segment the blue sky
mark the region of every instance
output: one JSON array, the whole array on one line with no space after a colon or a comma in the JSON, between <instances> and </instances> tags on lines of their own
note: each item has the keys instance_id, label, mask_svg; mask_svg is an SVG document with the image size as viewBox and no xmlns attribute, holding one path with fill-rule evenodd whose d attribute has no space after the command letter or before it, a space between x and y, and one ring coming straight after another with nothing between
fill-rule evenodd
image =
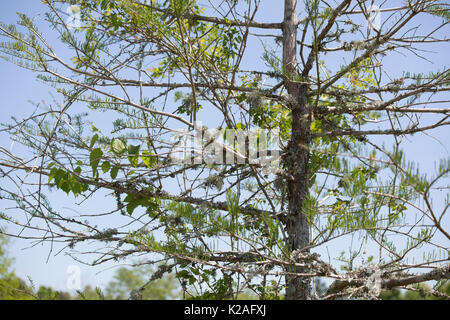
<instances>
[{"instance_id":1,"label":"blue sky","mask_svg":"<svg viewBox=\"0 0 450 320\"><path fill-rule=\"evenodd\" d=\"M106 265L99 267L87 267L77 263L62 253L58 255L53 254L47 262L49 250L48 246L37 246L29 248L31 243L24 240L14 239L10 248L10 253L15 259L15 268L17 275L24 279L30 277L38 285L49 285L57 289L66 290L67 268L72 265L78 265L81 269L82 283L100 287L109 280L114 271L113 265ZM29 71L21 69L10 63L0 59L0 93L2 98L1 109L1 122L6 122L12 116L22 118L30 114L33 108L29 101L39 102L43 100L51 100L52 88L37 81L34 74ZM443 128L429 132L433 136L417 135L411 138L411 143L405 145L408 157L420 163L421 169L430 174L434 172L434 164L438 159L449 156L450 144L448 138L449 128ZM450 52L449 44L434 47L438 54L431 54L434 64L428 63L416 58L406 58L399 54L394 54L387 62L391 64L391 71L395 74L400 74L404 71L419 72L446 66ZM42 12L43 6L39 0L22 0L8 1L2 0L0 4L0 21L4 23L13 23L17 20L14 13L19 12L34 16ZM282 10L281 1L271 1L265 3L257 21L279 22L282 18ZM65 194L56 192L53 196L57 206L63 208L71 205ZM257 49L249 49L255 52L247 62L249 69L257 63L262 54ZM86 203L87 208L94 210L108 205L109 200ZM8 148L12 146L5 134L0 134L0 145ZM44 34L49 37L51 43L56 45L57 41L50 31ZM43 18L42 14L38 19L38 25L42 25L41 30L45 30L45 24L39 23ZM415 23L422 24L426 28L426 18ZM5 204L0 201L0 210L4 209ZM392 1L389 5L394 7L396 2ZM440 141L431 136L440 137ZM337 57L335 63L339 63Z\"/></svg>"}]
</instances>

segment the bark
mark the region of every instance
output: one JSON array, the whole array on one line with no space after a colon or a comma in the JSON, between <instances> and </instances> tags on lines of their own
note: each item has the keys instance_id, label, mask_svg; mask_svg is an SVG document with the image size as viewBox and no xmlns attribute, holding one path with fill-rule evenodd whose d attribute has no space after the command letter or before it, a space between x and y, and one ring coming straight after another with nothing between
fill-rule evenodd
<instances>
[{"instance_id":1,"label":"bark","mask_svg":"<svg viewBox=\"0 0 450 320\"><path fill-rule=\"evenodd\" d=\"M308 190L308 170L309 152L308 148L309 140L309 127L307 119L307 89L306 85L291 81L294 77L299 75L298 67L296 57L297 52L296 48L297 42L297 0L285 0L285 5L283 27L283 65L286 76L286 86L288 94L291 95L293 103L292 107L292 134L288 149L288 154L285 159L285 163L288 174L291 179L287 182L288 188L288 212L286 220L287 245L294 261L298 259L296 253L304 249L309 244L309 227L307 219L302 210L304 200ZM286 298L292 300L304 300L310 298L310 279L306 277L288 275L286 278L287 287L286 292ZM298 273L307 273L306 268L294 267L287 271Z\"/></svg>"}]
</instances>

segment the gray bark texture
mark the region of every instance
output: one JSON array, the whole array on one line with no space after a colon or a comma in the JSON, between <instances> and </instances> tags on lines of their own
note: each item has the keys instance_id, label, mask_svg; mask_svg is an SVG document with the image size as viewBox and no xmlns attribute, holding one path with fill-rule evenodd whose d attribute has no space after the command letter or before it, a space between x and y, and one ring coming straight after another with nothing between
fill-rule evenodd
<instances>
[{"instance_id":1,"label":"gray bark texture","mask_svg":"<svg viewBox=\"0 0 450 320\"><path fill-rule=\"evenodd\" d=\"M291 80L299 74L296 56L297 52L297 0L285 0L283 28L283 63L284 71L287 76L286 83L287 92L292 98L292 134L285 160L288 176L288 212L286 221L287 243L293 260L297 262L298 253L305 252L310 239L308 221L302 210L304 200L308 191L309 129L307 118L307 86ZM310 279L301 276L287 275L286 280L287 285L286 298L290 300L304 300L310 298ZM292 267L288 272L297 273L308 273L307 267Z\"/></svg>"}]
</instances>

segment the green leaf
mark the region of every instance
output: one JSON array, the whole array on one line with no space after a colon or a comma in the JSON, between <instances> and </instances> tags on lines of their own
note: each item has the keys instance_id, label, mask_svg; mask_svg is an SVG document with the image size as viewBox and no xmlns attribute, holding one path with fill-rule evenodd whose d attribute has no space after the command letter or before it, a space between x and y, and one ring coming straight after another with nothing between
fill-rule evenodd
<instances>
[{"instance_id":1,"label":"green leaf","mask_svg":"<svg viewBox=\"0 0 450 320\"><path fill-rule=\"evenodd\" d=\"M128 156L128 157L130 163L133 167L137 167L139 160L139 152L140 146L129 145L128 148L128 154L133 156Z\"/></svg>"},{"instance_id":2,"label":"green leaf","mask_svg":"<svg viewBox=\"0 0 450 320\"><path fill-rule=\"evenodd\" d=\"M138 166L139 158L140 157L134 156L132 157L128 157L130 163L133 167L137 167Z\"/></svg>"},{"instance_id":3,"label":"green leaf","mask_svg":"<svg viewBox=\"0 0 450 320\"><path fill-rule=\"evenodd\" d=\"M111 166L109 162L108 161L104 161L106 162L103 162L101 167L103 172L103 173L107 173L110 170Z\"/></svg>"},{"instance_id":4,"label":"green leaf","mask_svg":"<svg viewBox=\"0 0 450 320\"><path fill-rule=\"evenodd\" d=\"M60 186L60 189L64 191L67 195L71 191L71 187L69 182L68 181L64 181Z\"/></svg>"},{"instance_id":5,"label":"green leaf","mask_svg":"<svg viewBox=\"0 0 450 320\"><path fill-rule=\"evenodd\" d=\"M191 277L191 276L187 270L183 270L179 271L176 275L177 278L188 279Z\"/></svg>"},{"instance_id":6,"label":"green leaf","mask_svg":"<svg viewBox=\"0 0 450 320\"><path fill-rule=\"evenodd\" d=\"M75 197L81 193L82 191L82 185L79 183L74 183L71 188L71 190L73 193Z\"/></svg>"},{"instance_id":7,"label":"green leaf","mask_svg":"<svg viewBox=\"0 0 450 320\"><path fill-rule=\"evenodd\" d=\"M92 168L94 175L97 171L97 168L101 158L103 154L103 152L100 148L97 148L93 149L90 155L90 164Z\"/></svg>"},{"instance_id":8,"label":"green leaf","mask_svg":"<svg viewBox=\"0 0 450 320\"><path fill-rule=\"evenodd\" d=\"M118 174L119 168L118 166L113 166L110 172L110 175L112 179L115 179L116 178Z\"/></svg>"},{"instance_id":9,"label":"green leaf","mask_svg":"<svg viewBox=\"0 0 450 320\"><path fill-rule=\"evenodd\" d=\"M124 153L127 149L126 145L122 140L118 139L113 139L112 143L111 144L111 149L114 153L119 154L120 154Z\"/></svg>"},{"instance_id":10,"label":"green leaf","mask_svg":"<svg viewBox=\"0 0 450 320\"><path fill-rule=\"evenodd\" d=\"M50 171L48 178L48 182L50 183L54 178L55 180L56 174L58 170L57 168L52 168Z\"/></svg>"},{"instance_id":11,"label":"green leaf","mask_svg":"<svg viewBox=\"0 0 450 320\"><path fill-rule=\"evenodd\" d=\"M78 167L74 169L74 172L79 175L79 173L80 175L82 171L81 167L78 166Z\"/></svg>"},{"instance_id":12,"label":"green leaf","mask_svg":"<svg viewBox=\"0 0 450 320\"><path fill-rule=\"evenodd\" d=\"M147 209L147 212L152 218L156 213L159 206L159 203L157 199L149 197L143 197L138 195L128 194L123 201L127 203L126 208L128 214L131 215L135 209L139 206L141 206Z\"/></svg>"},{"instance_id":13,"label":"green leaf","mask_svg":"<svg viewBox=\"0 0 450 320\"><path fill-rule=\"evenodd\" d=\"M126 205L126 209L127 213L131 216L133 212L139 205L139 204L135 202L131 202Z\"/></svg>"},{"instance_id":14,"label":"green leaf","mask_svg":"<svg viewBox=\"0 0 450 320\"><path fill-rule=\"evenodd\" d=\"M98 134L96 134L91 138L90 147L91 149L95 144L99 137Z\"/></svg>"},{"instance_id":15,"label":"green leaf","mask_svg":"<svg viewBox=\"0 0 450 320\"><path fill-rule=\"evenodd\" d=\"M141 158L144 164L149 168L153 168L154 165L157 161L157 159L155 155L150 151L143 151L142 154Z\"/></svg>"},{"instance_id":16,"label":"green leaf","mask_svg":"<svg viewBox=\"0 0 450 320\"><path fill-rule=\"evenodd\" d=\"M138 155L138 153L139 155L140 145L136 146L132 145L129 145L128 148L128 154L133 155Z\"/></svg>"},{"instance_id":17,"label":"green leaf","mask_svg":"<svg viewBox=\"0 0 450 320\"><path fill-rule=\"evenodd\" d=\"M129 194L125 197L124 202L127 202L126 209L128 214L132 216L133 211L139 206L147 207L152 205L153 204L151 198L148 198L136 196L132 194Z\"/></svg>"}]
</instances>

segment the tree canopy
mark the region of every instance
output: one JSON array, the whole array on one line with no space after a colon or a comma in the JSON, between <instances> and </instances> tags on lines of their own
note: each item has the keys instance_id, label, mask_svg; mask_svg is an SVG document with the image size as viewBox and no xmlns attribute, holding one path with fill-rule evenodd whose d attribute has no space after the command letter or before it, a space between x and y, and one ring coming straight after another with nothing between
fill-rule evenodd
<instances>
[{"instance_id":1,"label":"tree canopy","mask_svg":"<svg viewBox=\"0 0 450 320\"><path fill-rule=\"evenodd\" d=\"M51 86L58 94L53 101L42 102L25 118L3 123L2 128L23 150L0 147L1 199L15 204L2 212L1 218L20 230L12 235L56 245L81 260L76 250L97 255L88 263L94 265L140 256L159 267L148 275L148 284L173 271L186 295L206 299L232 299L247 291L263 299L293 299L378 298L383 290L406 287L426 281L435 281L431 294L443 296L439 289L450 277L448 215L450 158L436 159L435 173L424 172L402 147L419 135L439 133L450 124L448 104L449 72L447 66L429 64L428 72L417 72L416 62L427 63L435 57L431 51L444 55L448 49L448 3L432 0L407 0L390 7L374 7L372 1L285 0L281 22L262 21L259 12L268 2L257 0L226 0L214 3L200 0L44 0L48 30L39 30L32 18L20 13L18 24L0 24L2 58L37 73L37 79ZM78 213L53 206L52 193L66 194L66 202L78 207L91 200L106 202L101 210ZM324 293L310 287L319 276L332 282ZM394 70L400 55L411 61L407 70ZM48 31L57 35L58 46L48 40ZM142 291L131 291L132 298L142 298Z\"/></svg>"}]
</instances>

